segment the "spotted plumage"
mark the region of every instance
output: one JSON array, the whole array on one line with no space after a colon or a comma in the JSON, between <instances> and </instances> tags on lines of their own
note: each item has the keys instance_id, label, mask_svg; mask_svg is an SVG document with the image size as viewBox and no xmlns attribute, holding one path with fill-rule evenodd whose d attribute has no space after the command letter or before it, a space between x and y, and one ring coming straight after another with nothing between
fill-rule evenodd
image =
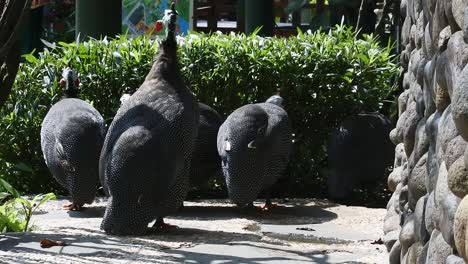
<instances>
[{"instance_id":1,"label":"spotted plumage","mask_svg":"<svg viewBox=\"0 0 468 264\"><path fill-rule=\"evenodd\" d=\"M80 209L82 205L92 203L95 197L97 187L99 182L98 171L100 151L104 140L106 130L103 118L98 111L88 103L78 98L71 98L78 96L78 87L79 83L77 75L73 69L66 68L63 73L63 78L61 82L65 89L65 97L51 107L43 121L41 129L41 147L45 161L53 176L56 180L70 192L72 203L68 209Z\"/></svg>"},{"instance_id":2,"label":"spotted plumage","mask_svg":"<svg viewBox=\"0 0 468 264\"><path fill-rule=\"evenodd\" d=\"M217 147L222 160L222 167L228 190L230 199L239 206L244 206L254 201L262 190L268 190L279 178L288 164L292 141L290 121L286 112L278 105L281 101L245 105L234 111L221 126L217 138Z\"/></svg>"},{"instance_id":3,"label":"spotted plumage","mask_svg":"<svg viewBox=\"0 0 468 264\"><path fill-rule=\"evenodd\" d=\"M108 203L101 227L106 233L120 235L140 235L145 233L148 224L155 219L163 217L174 212L179 208L187 193L189 167L197 131L199 115L195 95L184 85L179 71L177 57L177 46L175 35L176 12L172 5L172 11L168 13L170 22L168 26L169 30L167 37L160 45L160 54L144 82L135 93L124 102L118 111L109 129L101 155L100 164L100 173L106 181L109 194Z\"/></svg>"},{"instance_id":4,"label":"spotted plumage","mask_svg":"<svg viewBox=\"0 0 468 264\"><path fill-rule=\"evenodd\" d=\"M198 135L195 143L195 147L191 164L190 173L190 186L200 186L207 183L210 178L221 173L221 160L218 154L216 143L219 128L223 121L221 116L212 108L202 103L199 103L200 116L198 130Z\"/></svg>"}]
</instances>

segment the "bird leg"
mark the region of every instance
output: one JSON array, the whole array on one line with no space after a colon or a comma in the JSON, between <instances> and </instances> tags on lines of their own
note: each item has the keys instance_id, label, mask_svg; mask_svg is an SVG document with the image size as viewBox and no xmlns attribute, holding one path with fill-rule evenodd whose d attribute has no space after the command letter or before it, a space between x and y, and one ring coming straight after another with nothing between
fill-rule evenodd
<instances>
[{"instance_id":1,"label":"bird leg","mask_svg":"<svg viewBox=\"0 0 468 264\"><path fill-rule=\"evenodd\" d=\"M163 217L158 217L156 220L155 225L154 223L153 228L157 229L166 230L178 228L178 226L165 223Z\"/></svg>"},{"instance_id":2,"label":"bird leg","mask_svg":"<svg viewBox=\"0 0 468 264\"><path fill-rule=\"evenodd\" d=\"M74 202L71 203L63 205L63 208L70 211L81 211L83 208L83 204L78 204Z\"/></svg>"},{"instance_id":3,"label":"bird leg","mask_svg":"<svg viewBox=\"0 0 468 264\"><path fill-rule=\"evenodd\" d=\"M260 208L264 211L269 211L275 208L283 208L286 206L282 205L281 205L277 203L272 203L270 197L268 197L267 199L266 197L266 201L265 204Z\"/></svg>"}]
</instances>

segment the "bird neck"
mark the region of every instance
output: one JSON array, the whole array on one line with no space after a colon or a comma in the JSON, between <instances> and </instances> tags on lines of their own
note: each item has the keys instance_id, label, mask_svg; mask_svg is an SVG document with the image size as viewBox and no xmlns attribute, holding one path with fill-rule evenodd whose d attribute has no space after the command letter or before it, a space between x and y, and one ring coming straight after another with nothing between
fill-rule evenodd
<instances>
[{"instance_id":1,"label":"bird neck","mask_svg":"<svg viewBox=\"0 0 468 264\"><path fill-rule=\"evenodd\" d=\"M172 41L169 39L163 41L160 46L160 53L157 59L154 63L151 69L146 78L146 80L149 80L163 77L162 78L168 81L175 80L180 78L180 73L177 56L177 44L175 40Z\"/></svg>"},{"instance_id":2,"label":"bird neck","mask_svg":"<svg viewBox=\"0 0 468 264\"><path fill-rule=\"evenodd\" d=\"M75 85L73 78L69 76L67 79L66 85L64 93L63 98L78 98L78 90Z\"/></svg>"}]
</instances>

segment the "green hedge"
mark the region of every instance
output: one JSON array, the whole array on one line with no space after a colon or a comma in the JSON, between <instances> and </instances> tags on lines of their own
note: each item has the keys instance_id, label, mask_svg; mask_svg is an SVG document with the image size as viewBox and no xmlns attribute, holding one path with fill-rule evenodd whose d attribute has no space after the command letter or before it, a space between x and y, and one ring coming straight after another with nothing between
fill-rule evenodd
<instances>
[{"instance_id":1,"label":"green hedge","mask_svg":"<svg viewBox=\"0 0 468 264\"><path fill-rule=\"evenodd\" d=\"M323 182L320 170L326 157L325 146L330 130L344 116L364 110L379 110L393 89L391 82L398 70L391 54L391 46L381 47L375 37L365 36L358 40L352 28L338 27L329 32L299 33L297 37L285 38L264 38L254 35L219 34L207 35L193 34L180 40L180 60L183 76L201 101L212 106L225 116L243 104L263 101L280 88L286 100L286 108L290 115L295 133L295 142L291 162L287 173L290 177L289 191L296 193L306 193L312 190L320 190ZM121 93L132 93L142 82L151 65L158 48L157 42L144 37L132 38L122 36L114 40L93 40L83 43L46 43L47 49L36 57L31 54L25 55L26 62L21 64L15 85L9 101L0 111L0 175L23 192L40 193L60 190L46 168L40 148L39 132L42 120L50 106L59 100L62 92L58 85L63 67L70 64L77 69L81 75L82 88L81 95L98 109L109 124L119 106Z\"/></svg>"}]
</instances>

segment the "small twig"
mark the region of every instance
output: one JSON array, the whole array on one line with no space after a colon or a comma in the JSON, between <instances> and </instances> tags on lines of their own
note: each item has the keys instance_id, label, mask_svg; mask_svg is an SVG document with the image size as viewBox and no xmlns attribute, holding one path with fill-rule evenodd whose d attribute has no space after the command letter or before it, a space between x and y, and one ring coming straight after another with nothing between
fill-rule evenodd
<instances>
[{"instance_id":1,"label":"small twig","mask_svg":"<svg viewBox=\"0 0 468 264\"><path fill-rule=\"evenodd\" d=\"M361 14L363 10L363 5L365 1L366 0L361 0L360 8L359 10L357 22L356 27L356 31L358 30L360 22Z\"/></svg>"}]
</instances>

